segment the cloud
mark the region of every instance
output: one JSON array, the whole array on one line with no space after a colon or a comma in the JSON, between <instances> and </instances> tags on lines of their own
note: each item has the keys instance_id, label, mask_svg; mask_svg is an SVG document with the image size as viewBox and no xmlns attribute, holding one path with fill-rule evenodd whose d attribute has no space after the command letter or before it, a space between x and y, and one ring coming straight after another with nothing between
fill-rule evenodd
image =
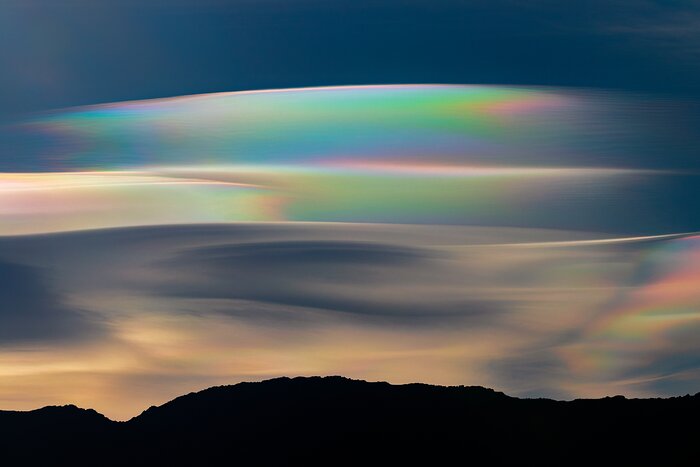
<instances>
[{"instance_id":1,"label":"cloud","mask_svg":"<svg viewBox=\"0 0 700 467\"><path fill-rule=\"evenodd\" d=\"M359 378L491 386L515 395L566 398L612 395L645 396L689 393L699 379L697 333L697 237L683 236L606 240L578 233L516 229L406 225L286 223L144 227L1 238L2 285L0 300L16 306L0 309L0 329L33 352L18 351L10 345L0 347L0 376L14 381L0 389L0 403L7 407L34 407L41 401L82 403L127 418L149 404L170 398L175 380L181 393L209 384L292 374L343 374ZM102 331L89 317L96 316L109 325L109 339L93 339L75 346L61 345ZM150 388L147 396L123 388L133 385Z\"/></svg>"},{"instance_id":2,"label":"cloud","mask_svg":"<svg viewBox=\"0 0 700 467\"><path fill-rule=\"evenodd\" d=\"M410 324L414 323L438 325L450 320L468 319L474 322L492 320L499 312L498 302L475 299L458 293L458 286L452 285L456 272L446 257L436 250L367 242L339 241L280 241L241 243L189 249L162 263L162 272L166 278L159 289L163 294L182 298L195 299L221 299L237 300L230 313L240 316L242 308L246 316L251 317L250 309L256 301L269 311L271 305L284 305L295 308L306 308L353 315L367 321ZM215 309L222 310L222 302L218 302Z\"/></svg>"},{"instance_id":3,"label":"cloud","mask_svg":"<svg viewBox=\"0 0 700 467\"><path fill-rule=\"evenodd\" d=\"M519 353L494 362L491 366L503 383L527 394L549 393L552 388L562 389L571 394L584 394L600 396L616 392L643 396L658 395L668 396L693 392L697 387L697 379L700 372L700 345L697 340L700 324L698 309L700 302L700 268L697 261L700 253L700 238L696 234L618 243L605 260L610 264L627 257L631 261L628 274L616 280L617 293L593 309L594 313L578 325L548 333L524 345Z\"/></svg>"},{"instance_id":4,"label":"cloud","mask_svg":"<svg viewBox=\"0 0 700 467\"><path fill-rule=\"evenodd\" d=\"M609 19L601 24L598 31L602 33L627 36L637 39L642 44L652 49L661 50L667 53L672 52L676 55L694 55L700 53L700 7L695 3L678 3L672 6L662 4L658 2L649 1L627 6L624 14L616 15L614 19Z\"/></svg>"},{"instance_id":5,"label":"cloud","mask_svg":"<svg viewBox=\"0 0 700 467\"><path fill-rule=\"evenodd\" d=\"M60 296L46 282L38 268L0 260L0 282L2 286L0 292L0 345L9 344L82 340L100 332L100 326L81 312L73 309L64 304Z\"/></svg>"}]
</instances>

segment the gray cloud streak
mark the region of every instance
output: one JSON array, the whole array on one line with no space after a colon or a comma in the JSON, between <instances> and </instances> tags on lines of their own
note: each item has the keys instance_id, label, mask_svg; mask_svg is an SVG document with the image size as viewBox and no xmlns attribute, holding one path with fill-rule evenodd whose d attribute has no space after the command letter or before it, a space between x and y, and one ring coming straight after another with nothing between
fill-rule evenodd
<instances>
[{"instance_id":1,"label":"gray cloud streak","mask_svg":"<svg viewBox=\"0 0 700 467\"><path fill-rule=\"evenodd\" d=\"M76 310L65 304L60 296L44 278L40 270L36 268L10 262L0 261L0 304L0 344L19 344L29 342L81 341L101 332L100 325L80 311Z\"/></svg>"},{"instance_id":2,"label":"gray cloud streak","mask_svg":"<svg viewBox=\"0 0 700 467\"><path fill-rule=\"evenodd\" d=\"M212 299L235 299L352 314L370 322L434 325L456 320L468 320L474 324L481 321L493 321L500 310L498 303L461 296L455 297L443 297L431 290L431 285L454 282L455 273L443 252L378 243L343 241L283 241L234 244L192 249L183 252L163 263L163 277L169 278L159 289L161 293L181 298Z\"/></svg>"}]
</instances>

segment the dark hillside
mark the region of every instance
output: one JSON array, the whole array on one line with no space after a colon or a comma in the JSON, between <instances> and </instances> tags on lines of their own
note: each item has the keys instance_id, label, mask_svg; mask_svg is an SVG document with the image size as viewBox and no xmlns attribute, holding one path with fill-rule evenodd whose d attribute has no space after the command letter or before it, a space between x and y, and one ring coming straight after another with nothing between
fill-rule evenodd
<instances>
[{"instance_id":1,"label":"dark hillside","mask_svg":"<svg viewBox=\"0 0 700 467\"><path fill-rule=\"evenodd\" d=\"M112 422L93 411L79 409L73 406L49 407L29 412L0 412L0 442L7 457L24 460L24 465L50 460L68 461L74 465L206 465L210 464L241 465L346 465L451 464L482 465L486 463L550 464L565 465L584 462L655 463L666 465L695 465L700 456L699 395L667 399L627 399L620 397L564 402L541 399L518 399L482 387L444 387L419 384L395 385L357 381L339 377L275 378L274 380L217 387L182 396L159 407L152 407L128 422Z\"/></svg>"}]
</instances>

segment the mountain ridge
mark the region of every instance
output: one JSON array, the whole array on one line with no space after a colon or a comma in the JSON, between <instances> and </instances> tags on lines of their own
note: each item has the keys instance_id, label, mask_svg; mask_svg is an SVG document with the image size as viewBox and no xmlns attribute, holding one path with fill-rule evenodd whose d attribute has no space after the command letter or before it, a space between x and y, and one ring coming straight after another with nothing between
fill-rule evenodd
<instances>
[{"instance_id":1,"label":"mountain ridge","mask_svg":"<svg viewBox=\"0 0 700 467\"><path fill-rule=\"evenodd\" d=\"M660 462L666 465L691 465L698 455L700 393L664 399L627 399L622 396L566 401L547 399L521 399L481 386L437 386L419 383L393 385L386 382L369 382L337 376L281 378L219 386L185 394L159 406L151 406L129 421L113 421L91 409L81 409L73 405L45 407L31 411L0 411L0 456L30 465L59 461L82 465L120 465L137 462L174 465L191 465L238 461L258 465L371 465L429 463L445 463L461 458L497 463L525 462L549 465L584 460L592 463L604 455L621 461Z\"/></svg>"},{"instance_id":2,"label":"mountain ridge","mask_svg":"<svg viewBox=\"0 0 700 467\"><path fill-rule=\"evenodd\" d=\"M372 385L379 385L395 387L416 387L436 389L450 389L482 391L511 399L523 401L547 401L555 403L574 403L588 401L622 400L629 401L666 401L689 398L700 398L700 391L694 394L687 393L683 395L664 397L651 397L647 398L629 397L622 395L611 395L595 398L556 399L544 397L522 397L512 396L498 390L477 385L442 385L416 382L395 384L384 381L369 381L336 375L329 376L299 376L289 377L285 376L259 381L245 381L234 384L218 385L180 395L159 405L151 405L140 413L127 420L112 420L95 409L80 407L74 404L50 405L28 410L16 410L0 409L0 416L7 414L29 414L56 409L75 409L79 411L95 413L114 423L129 423L147 413L186 398L209 393L214 390L229 390L238 386L255 385L285 381L304 380L343 381L355 382Z\"/></svg>"}]
</instances>

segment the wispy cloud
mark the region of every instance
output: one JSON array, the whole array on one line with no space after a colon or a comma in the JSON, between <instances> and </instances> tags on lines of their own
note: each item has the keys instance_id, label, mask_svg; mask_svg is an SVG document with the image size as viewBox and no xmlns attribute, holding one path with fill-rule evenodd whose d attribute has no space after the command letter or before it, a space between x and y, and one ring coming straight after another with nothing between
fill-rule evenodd
<instances>
[{"instance_id":1,"label":"wispy cloud","mask_svg":"<svg viewBox=\"0 0 700 467\"><path fill-rule=\"evenodd\" d=\"M151 404L202 386L291 374L344 374L357 378L492 386L510 393L530 396L579 397L621 393L634 396L676 394L698 385L697 315L696 242L692 236L597 242L581 240L583 234L525 229L402 225L285 223L134 228L1 238L0 247L4 285L0 296L7 305L0 313L0 323L13 339L0 340L0 373L14 381L0 389L0 401L6 408L72 402L95 407L117 418L127 418ZM102 330L101 339L83 339Z\"/></svg>"},{"instance_id":2,"label":"wispy cloud","mask_svg":"<svg viewBox=\"0 0 700 467\"><path fill-rule=\"evenodd\" d=\"M0 261L0 303L0 346L15 345L26 343L75 342L79 342L90 339L104 332L98 322L79 310L70 307L54 289L54 285L46 280L40 269L11 262Z\"/></svg>"},{"instance_id":3,"label":"wispy cloud","mask_svg":"<svg viewBox=\"0 0 700 467\"><path fill-rule=\"evenodd\" d=\"M695 2L680 2L670 5L666 2L654 2L649 1L628 5L623 14L599 22L597 31L601 33L625 36L637 41L650 50L662 50L666 53L670 52L675 56L681 55L692 56L700 53L700 6Z\"/></svg>"}]
</instances>

